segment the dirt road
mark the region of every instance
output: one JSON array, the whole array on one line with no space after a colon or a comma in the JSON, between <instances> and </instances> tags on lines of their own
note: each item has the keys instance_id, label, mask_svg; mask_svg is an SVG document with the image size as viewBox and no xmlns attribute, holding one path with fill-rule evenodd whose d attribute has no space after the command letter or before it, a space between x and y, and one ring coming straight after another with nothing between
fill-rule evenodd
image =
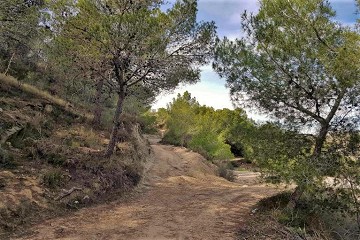
<instances>
[{"instance_id":1,"label":"dirt road","mask_svg":"<svg viewBox=\"0 0 360 240\"><path fill-rule=\"evenodd\" d=\"M275 193L276 189L255 183L256 175L252 174L245 174L239 177L237 182L232 183L216 176L216 168L204 160L200 155L182 148L160 145L153 140L154 159L150 163L149 168L141 188L141 193L132 200L124 203L114 203L83 209L70 216L49 220L33 228L33 234L22 239L89 239L159 240L172 239L183 240L187 239L218 240L235 239L235 234L238 227L249 216L252 206L260 199Z\"/></svg>"}]
</instances>

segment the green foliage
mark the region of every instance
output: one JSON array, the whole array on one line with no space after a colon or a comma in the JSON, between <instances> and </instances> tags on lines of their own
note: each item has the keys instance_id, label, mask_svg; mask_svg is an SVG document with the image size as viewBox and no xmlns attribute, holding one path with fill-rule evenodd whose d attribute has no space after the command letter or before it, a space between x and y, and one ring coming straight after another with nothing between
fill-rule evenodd
<instances>
[{"instance_id":1,"label":"green foliage","mask_svg":"<svg viewBox=\"0 0 360 240\"><path fill-rule=\"evenodd\" d=\"M66 156L65 158L63 155L55 153L50 153L43 157L46 159L46 162L54 166L63 166L66 160Z\"/></svg>"},{"instance_id":2,"label":"green foliage","mask_svg":"<svg viewBox=\"0 0 360 240\"><path fill-rule=\"evenodd\" d=\"M55 188L63 185L64 183L64 179L62 171L59 169L51 169L49 170L43 174L43 179L42 177L43 182L47 187L51 188Z\"/></svg>"},{"instance_id":3,"label":"green foliage","mask_svg":"<svg viewBox=\"0 0 360 240\"><path fill-rule=\"evenodd\" d=\"M42 20L46 19L47 15L44 11L40 11L44 6L44 1L12 0L4 0L0 2L0 72L10 73L13 75L22 79L26 77L28 72L32 71L37 68L34 61L37 57L37 52L41 44L39 42L45 34L46 30L38 23Z\"/></svg>"},{"instance_id":4,"label":"green foliage","mask_svg":"<svg viewBox=\"0 0 360 240\"><path fill-rule=\"evenodd\" d=\"M101 110L100 104L105 86L109 93L117 96L113 127L110 141L105 156L111 156L119 129L121 112L125 109L124 103L132 105L133 101L126 101L130 97L135 95L139 90L144 93L137 99L149 100L161 91L173 90L179 83L194 83L198 81L200 76L199 66L208 62L211 56L215 39L215 26L213 22L196 23L197 1L178 1L166 11L162 11L161 6L163 2L158 0L146 1L130 1L124 0L112 1L86 0L76 1L67 0L53 4L54 20L54 28L58 33L54 39L55 56L60 54L59 63L65 67L74 64L76 69L81 69L78 75L86 75L89 80L86 84L96 84L95 109L95 117L99 117ZM130 112L136 108L126 109Z\"/></svg>"},{"instance_id":5,"label":"green foliage","mask_svg":"<svg viewBox=\"0 0 360 240\"><path fill-rule=\"evenodd\" d=\"M225 142L230 143L244 149L248 150L249 148L245 139L245 133L249 128L254 126L252 122L248 120L244 111L240 109L232 110L225 109L219 110L215 110L212 108L200 105L195 98L192 98L190 93L186 92L182 95L178 94L177 98L172 101L168 106L167 110L161 108L157 114L159 125L166 125L167 132L164 136L163 141L167 143L188 147L200 153L209 159L229 159L234 157L231 151L231 146Z\"/></svg>"},{"instance_id":6,"label":"green foliage","mask_svg":"<svg viewBox=\"0 0 360 240\"><path fill-rule=\"evenodd\" d=\"M219 74L227 79L234 101L241 100L245 93L248 99L245 103L252 107L256 106L286 121L294 127L308 123L322 124L326 120L334 120L335 113L340 117L345 114L339 110L339 104L343 107L353 107L353 112L358 111L357 106L345 99L357 99L359 82L353 79L359 79L359 60L353 56L359 51L359 35L331 21L335 14L327 2L322 0L300 1L294 1L278 0L274 1L262 0L260 11L256 16L244 13L243 20L243 29L249 35L239 40L231 41L226 38L218 43L214 67Z\"/></svg>"},{"instance_id":7,"label":"green foliage","mask_svg":"<svg viewBox=\"0 0 360 240\"><path fill-rule=\"evenodd\" d=\"M139 120L141 128L143 132L149 134L154 134L158 132L156 124L157 122L157 118L155 114L155 113L148 111L141 115Z\"/></svg>"},{"instance_id":8,"label":"green foliage","mask_svg":"<svg viewBox=\"0 0 360 240\"><path fill-rule=\"evenodd\" d=\"M202 154L209 159L229 159L234 157L230 150L230 146L226 144L225 143L225 139L221 138L223 137L216 136L216 134L212 132L208 132L200 130L200 131L196 133L192 136L191 140L188 145L188 147Z\"/></svg>"},{"instance_id":9,"label":"green foliage","mask_svg":"<svg viewBox=\"0 0 360 240\"><path fill-rule=\"evenodd\" d=\"M335 14L329 2L324 0L295 1L279 0L261 0L259 12L255 15L244 12L242 20L242 27L246 34L244 38L233 41L225 38L217 43L214 68L222 77L226 77L234 102L243 103L253 108L257 107L280 120L282 128L269 125L261 126L249 134L251 158L262 167L265 174L273 180L297 183L299 192L305 192L316 197L322 197L320 189L326 188L323 183L325 176L336 176L340 179L344 179L345 174L341 171L352 162L357 162L358 156L343 151L344 147L336 144L338 138L332 139L340 131L342 132L357 128L360 114L360 70L360 61L357 57L360 53L360 37L359 33L334 21ZM317 133L311 137L299 133L305 129L316 129ZM356 164L351 167L354 177L357 169ZM346 195L349 199L352 195L350 191ZM356 137L353 137L350 142L356 142ZM350 144L349 148L354 150L354 146ZM358 197L360 193L351 192Z\"/></svg>"},{"instance_id":10,"label":"green foliage","mask_svg":"<svg viewBox=\"0 0 360 240\"><path fill-rule=\"evenodd\" d=\"M303 181L303 174L306 173L306 176L311 176L314 170L309 164L309 157L311 153L313 145L312 137L285 130L274 124L268 123L269 124L260 125L248 132L246 138L252 150L247 156L260 167L269 180L278 182L281 181L290 182L295 180L298 184Z\"/></svg>"},{"instance_id":11,"label":"green foliage","mask_svg":"<svg viewBox=\"0 0 360 240\"><path fill-rule=\"evenodd\" d=\"M0 170L1 168L8 169L13 169L17 167L17 165L14 159L13 155L6 150L4 149L0 146Z\"/></svg>"},{"instance_id":12,"label":"green foliage","mask_svg":"<svg viewBox=\"0 0 360 240\"><path fill-rule=\"evenodd\" d=\"M195 110L199 105L194 97L192 99L190 93L186 92L181 96L179 93L176 99L173 99L173 102L168 105L167 111L168 117L166 123L168 130L164 137L163 141L171 144L183 146L188 146L190 139L195 123Z\"/></svg>"},{"instance_id":13,"label":"green foliage","mask_svg":"<svg viewBox=\"0 0 360 240\"><path fill-rule=\"evenodd\" d=\"M326 170L330 169L332 178L327 178L324 184L319 186L311 193L316 200L319 201L318 206L324 209L340 211L342 213L349 213L356 217L358 226L360 227L360 204L359 200L360 192L360 176L359 147L360 147L358 139L359 135L359 131L353 131L334 135L332 142L328 144L326 151L328 159Z\"/></svg>"},{"instance_id":14,"label":"green foliage","mask_svg":"<svg viewBox=\"0 0 360 240\"><path fill-rule=\"evenodd\" d=\"M39 20L39 13L37 12L37 8L40 2L19 0L3 0L0 4L0 21L1 23L0 28L1 36L0 40L2 44L0 45L10 44L16 42L20 42L24 44L30 39L32 38L37 24ZM31 34L26 35L27 31ZM6 42L11 39L12 42Z\"/></svg>"}]
</instances>

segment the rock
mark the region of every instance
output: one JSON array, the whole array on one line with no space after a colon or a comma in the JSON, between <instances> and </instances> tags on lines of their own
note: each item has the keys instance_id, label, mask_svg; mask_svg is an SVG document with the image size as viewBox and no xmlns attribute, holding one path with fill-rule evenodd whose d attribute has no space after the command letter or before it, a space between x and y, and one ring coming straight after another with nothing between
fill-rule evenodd
<instances>
[{"instance_id":1,"label":"rock","mask_svg":"<svg viewBox=\"0 0 360 240\"><path fill-rule=\"evenodd\" d=\"M86 204L90 203L91 200L89 196L88 195L84 196L84 198L82 199L82 203Z\"/></svg>"},{"instance_id":2,"label":"rock","mask_svg":"<svg viewBox=\"0 0 360 240\"><path fill-rule=\"evenodd\" d=\"M19 194L22 195L28 199L31 200L33 199L32 191L29 189L25 189L21 191L20 190Z\"/></svg>"},{"instance_id":3,"label":"rock","mask_svg":"<svg viewBox=\"0 0 360 240\"><path fill-rule=\"evenodd\" d=\"M6 184L4 179L0 178L0 189L2 189L6 187Z\"/></svg>"},{"instance_id":4,"label":"rock","mask_svg":"<svg viewBox=\"0 0 360 240\"><path fill-rule=\"evenodd\" d=\"M22 127L15 126L10 129L6 130L3 134L3 136L0 136L0 145L5 143L12 135L16 134L24 128Z\"/></svg>"},{"instance_id":5,"label":"rock","mask_svg":"<svg viewBox=\"0 0 360 240\"><path fill-rule=\"evenodd\" d=\"M0 108L0 113L4 111L2 110L4 109Z\"/></svg>"},{"instance_id":6,"label":"rock","mask_svg":"<svg viewBox=\"0 0 360 240\"><path fill-rule=\"evenodd\" d=\"M12 172L8 171L1 171L0 173L0 177L7 178L15 178L16 177Z\"/></svg>"},{"instance_id":7,"label":"rock","mask_svg":"<svg viewBox=\"0 0 360 240\"><path fill-rule=\"evenodd\" d=\"M43 192L43 191L40 187L36 186L32 186L31 189L32 191L38 194L42 194Z\"/></svg>"},{"instance_id":8,"label":"rock","mask_svg":"<svg viewBox=\"0 0 360 240\"><path fill-rule=\"evenodd\" d=\"M53 111L53 106L51 105L46 105L44 109L46 113L52 113Z\"/></svg>"}]
</instances>

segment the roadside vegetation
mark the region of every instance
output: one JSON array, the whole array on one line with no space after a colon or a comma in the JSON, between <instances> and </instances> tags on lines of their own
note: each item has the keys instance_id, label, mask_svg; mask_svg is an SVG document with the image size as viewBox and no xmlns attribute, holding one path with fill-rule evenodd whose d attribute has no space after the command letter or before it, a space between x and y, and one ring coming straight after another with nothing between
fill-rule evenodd
<instances>
[{"instance_id":1,"label":"roadside vegetation","mask_svg":"<svg viewBox=\"0 0 360 240\"><path fill-rule=\"evenodd\" d=\"M196 83L199 79L199 67L210 60L215 40L215 26L213 22L196 22L197 2L179 1L166 11L161 11L162 1L111 1L73 0L57 1L5 0L0 2L0 197L0 239L30 223L35 223L48 217L127 195L141 180L146 160L151 159L151 149L140 133L151 131L146 114L157 93L173 89L180 83Z\"/></svg>"},{"instance_id":2,"label":"roadside vegetation","mask_svg":"<svg viewBox=\"0 0 360 240\"><path fill-rule=\"evenodd\" d=\"M151 158L151 149L141 133L161 134L163 143L186 147L201 154L219 166L219 174L231 181L233 177L227 169L234 167L229 160L236 157L253 164L261 171L264 179L272 183L293 186L290 191L260 202L253 215L252 224L269 220L286 228L286 232L272 231L275 240L293 233L304 239L360 239L360 128L360 39L359 26L345 26L334 20L336 13L327 0L261 0L259 13L244 12L240 24L245 35L239 39L217 38L215 22L197 22L197 1L178 0L164 11L164 1L90 0L35 1L31 0L0 0L0 229L8 233L29 222L110 199L128 194L141 180L145 161ZM188 92L178 95L167 107L152 111L151 106L157 94L175 89L180 83L191 84L200 81L200 67L211 62L216 73L226 80L236 110L216 109L202 105ZM271 122L257 123L246 116L245 108L253 108L271 117ZM239 236L258 236L250 229L239 230ZM264 233L268 225L261 225Z\"/></svg>"},{"instance_id":3,"label":"roadside vegetation","mask_svg":"<svg viewBox=\"0 0 360 240\"><path fill-rule=\"evenodd\" d=\"M348 226L353 235L347 239L359 239L359 187L360 181L359 174L359 101L360 79L359 70L360 36L357 26L345 26L333 20L336 15L329 1L319 0L303 1L261 0L259 12L255 14L244 12L241 25L245 34L243 38L232 41L226 38L218 41L215 53L214 69L226 79L234 102L252 107L256 106L260 110L279 120L282 129L265 128L258 138L259 144L254 150L254 157L267 176L283 182L294 183L298 186L291 195L285 209L290 215L305 208L316 214L327 213L334 217L344 216L336 222L342 222L350 216L358 226L358 230ZM344 235L337 236L334 230L332 237L343 239ZM301 203L306 200L306 208ZM312 133L304 136L303 132Z\"/></svg>"}]
</instances>

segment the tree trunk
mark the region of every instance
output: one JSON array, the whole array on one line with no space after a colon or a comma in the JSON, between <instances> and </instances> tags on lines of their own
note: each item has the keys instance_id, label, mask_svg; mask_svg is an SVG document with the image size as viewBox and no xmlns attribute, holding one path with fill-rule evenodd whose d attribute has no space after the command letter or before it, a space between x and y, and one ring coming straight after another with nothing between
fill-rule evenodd
<instances>
[{"instance_id":1,"label":"tree trunk","mask_svg":"<svg viewBox=\"0 0 360 240\"><path fill-rule=\"evenodd\" d=\"M94 117L92 123L95 128L99 128L101 124L101 120L103 111L103 108L101 104L102 102L102 91L104 83L103 79L99 79L96 84L96 91L95 100Z\"/></svg>"},{"instance_id":2,"label":"tree trunk","mask_svg":"<svg viewBox=\"0 0 360 240\"><path fill-rule=\"evenodd\" d=\"M314 151L311 157L311 161L313 161L319 157L320 157L323 146L324 145L329 128L329 123L324 123L323 125L322 123L319 133L316 138ZM287 209L290 210L294 210L297 205L298 202L305 191L306 187L305 185L298 185L295 189L295 191L291 194L289 202L287 205Z\"/></svg>"},{"instance_id":3,"label":"tree trunk","mask_svg":"<svg viewBox=\"0 0 360 240\"><path fill-rule=\"evenodd\" d=\"M4 75L7 75L9 70L10 70L10 67L12 62L15 55L15 51L11 56L10 60L9 61L6 69L4 73Z\"/></svg>"},{"instance_id":4,"label":"tree trunk","mask_svg":"<svg viewBox=\"0 0 360 240\"><path fill-rule=\"evenodd\" d=\"M125 89L123 85L121 88L120 86L120 90L118 93L118 100L115 113L113 122L113 126L111 134L109 143L107 149L105 153L105 157L108 158L113 154L116 143L117 143L118 133L121 126L121 123L120 116L122 112L123 108L123 104L125 97Z\"/></svg>"},{"instance_id":5,"label":"tree trunk","mask_svg":"<svg viewBox=\"0 0 360 240\"><path fill-rule=\"evenodd\" d=\"M319 133L316 139L314 153L313 151L312 159L314 159L318 158L321 154L322 149L325 141L326 140L326 136L329 130L329 124L327 123L322 125Z\"/></svg>"},{"instance_id":6,"label":"tree trunk","mask_svg":"<svg viewBox=\"0 0 360 240\"><path fill-rule=\"evenodd\" d=\"M293 210L295 209L301 197L305 190L305 187L301 185L298 185L295 189L295 191L291 194L290 199L287 205L287 209L292 211Z\"/></svg>"}]
</instances>

